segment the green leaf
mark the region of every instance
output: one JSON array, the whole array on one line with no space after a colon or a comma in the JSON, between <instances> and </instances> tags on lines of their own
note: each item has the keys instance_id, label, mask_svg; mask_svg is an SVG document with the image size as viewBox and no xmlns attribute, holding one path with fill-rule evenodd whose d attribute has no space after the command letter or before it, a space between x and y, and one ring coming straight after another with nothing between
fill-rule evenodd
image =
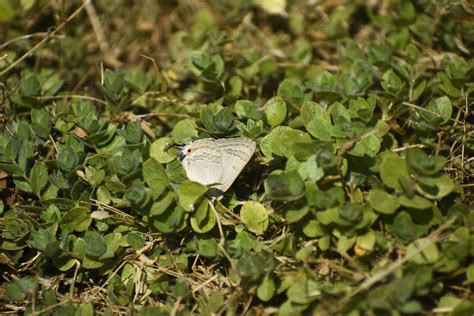
<instances>
[{"instance_id":1,"label":"green leaf","mask_svg":"<svg viewBox=\"0 0 474 316\"><path fill-rule=\"evenodd\" d=\"M95 168L90 166L86 166L85 169L85 175L86 179L89 183L91 186L95 187L101 184L103 181L105 177L105 170L99 170Z\"/></svg>"},{"instance_id":2,"label":"green leaf","mask_svg":"<svg viewBox=\"0 0 474 316\"><path fill-rule=\"evenodd\" d=\"M13 181L16 187L20 190L26 192L33 192L33 190L29 182L27 182L27 180L18 177L14 177Z\"/></svg>"},{"instance_id":3,"label":"green leaf","mask_svg":"<svg viewBox=\"0 0 474 316\"><path fill-rule=\"evenodd\" d=\"M265 270L265 262L261 256L246 253L240 257L237 263L237 270L239 274L244 280L249 281L256 281L260 279Z\"/></svg>"},{"instance_id":4,"label":"green leaf","mask_svg":"<svg viewBox=\"0 0 474 316\"><path fill-rule=\"evenodd\" d=\"M341 98L343 93L342 92L343 90L339 81L336 76L326 71L321 71L314 79L307 83L308 87L314 91L318 95L318 99L326 102L330 104L337 100Z\"/></svg>"},{"instance_id":5,"label":"green leaf","mask_svg":"<svg viewBox=\"0 0 474 316\"><path fill-rule=\"evenodd\" d=\"M213 258L217 257L218 253L218 245L216 240L214 239L200 239L198 242L198 248L199 252L198 253L202 256L206 258Z\"/></svg>"},{"instance_id":6,"label":"green leaf","mask_svg":"<svg viewBox=\"0 0 474 316\"><path fill-rule=\"evenodd\" d=\"M473 263L469 265L467 270L466 273L466 277L468 281L473 282L474 280L474 263Z\"/></svg>"},{"instance_id":7,"label":"green leaf","mask_svg":"<svg viewBox=\"0 0 474 316\"><path fill-rule=\"evenodd\" d=\"M373 251L375 244L376 239L374 231L370 230L368 232L363 235L361 235L357 236L356 241L356 246L355 250L356 254L360 255L364 255Z\"/></svg>"},{"instance_id":8,"label":"green leaf","mask_svg":"<svg viewBox=\"0 0 474 316\"><path fill-rule=\"evenodd\" d=\"M419 225L414 223L410 215L407 212L403 211L398 213L391 225L387 225L388 230L394 233L398 241L402 243L407 243L412 241L426 234L429 228L428 225Z\"/></svg>"},{"instance_id":9,"label":"green leaf","mask_svg":"<svg viewBox=\"0 0 474 316\"><path fill-rule=\"evenodd\" d=\"M258 103L256 102L251 101L247 100L238 100L235 104L235 111L238 116L255 120L255 121L260 120L262 115L260 111L260 107Z\"/></svg>"},{"instance_id":10,"label":"green leaf","mask_svg":"<svg viewBox=\"0 0 474 316\"><path fill-rule=\"evenodd\" d=\"M438 155L432 156L428 156L422 149L416 148L411 148L406 151L406 158L408 167L411 172L419 175L428 176L432 176L437 174L441 171L445 164L446 158Z\"/></svg>"},{"instance_id":11,"label":"green leaf","mask_svg":"<svg viewBox=\"0 0 474 316\"><path fill-rule=\"evenodd\" d=\"M394 95L398 95L402 90L405 84L392 70L389 70L383 75L381 84L385 91Z\"/></svg>"},{"instance_id":12,"label":"green leaf","mask_svg":"<svg viewBox=\"0 0 474 316\"><path fill-rule=\"evenodd\" d=\"M251 201L246 201L243 205L240 211L240 216L241 220L247 227L250 231L256 234L263 234L266 230L268 226L269 221L268 220L268 213L265 207L259 203Z\"/></svg>"},{"instance_id":13,"label":"green leaf","mask_svg":"<svg viewBox=\"0 0 474 316\"><path fill-rule=\"evenodd\" d=\"M179 204L185 211L190 212L194 210L194 206L199 200L207 191L207 187L201 184L195 182L185 181L177 190Z\"/></svg>"},{"instance_id":14,"label":"green leaf","mask_svg":"<svg viewBox=\"0 0 474 316\"><path fill-rule=\"evenodd\" d=\"M398 208L400 206L397 198L386 192L378 189L374 189L369 192L368 200L373 209L381 213L386 214L393 214Z\"/></svg>"},{"instance_id":15,"label":"green leaf","mask_svg":"<svg viewBox=\"0 0 474 316\"><path fill-rule=\"evenodd\" d=\"M89 303L83 303L78 306L74 313L75 316L93 316L95 315L94 308L93 304Z\"/></svg>"},{"instance_id":16,"label":"green leaf","mask_svg":"<svg viewBox=\"0 0 474 316\"><path fill-rule=\"evenodd\" d=\"M0 170L3 170L12 175L23 175L24 171L18 166L14 164L10 163L8 163L0 162Z\"/></svg>"},{"instance_id":17,"label":"green leaf","mask_svg":"<svg viewBox=\"0 0 474 316\"><path fill-rule=\"evenodd\" d=\"M135 180L125 191L124 197L129 201L133 208L134 208L139 212L146 212L150 203L150 196L142 182L139 180Z\"/></svg>"},{"instance_id":18,"label":"green leaf","mask_svg":"<svg viewBox=\"0 0 474 316\"><path fill-rule=\"evenodd\" d=\"M59 149L57 160L56 162L59 169L67 173L71 172L76 168L79 161L77 154L71 149L67 147L60 150Z\"/></svg>"},{"instance_id":19,"label":"green leaf","mask_svg":"<svg viewBox=\"0 0 474 316\"><path fill-rule=\"evenodd\" d=\"M209 206L210 201L206 198L202 200L202 201L196 211L191 214L190 221L191 226L194 231L198 233L205 233L210 231L215 226L216 222L216 217L214 212Z\"/></svg>"},{"instance_id":20,"label":"green leaf","mask_svg":"<svg viewBox=\"0 0 474 316\"><path fill-rule=\"evenodd\" d=\"M8 22L12 21L15 16L15 11L13 6L10 0L0 0L0 22Z\"/></svg>"},{"instance_id":21,"label":"green leaf","mask_svg":"<svg viewBox=\"0 0 474 316\"><path fill-rule=\"evenodd\" d=\"M287 294L289 300L295 303L302 304L307 304L311 302L320 297L322 293L317 282L309 279L304 279L306 280L300 281L293 285L288 289Z\"/></svg>"},{"instance_id":22,"label":"green leaf","mask_svg":"<svg viewBox=\"0 0 474 316\"><path fill-rule=\"evenodd\" d=\"M36 75L29 73L31 74L27 74L24 78L23 77L20 86L20 90L24 96L33 96L38 95L39 92L41 87L40 83ZM40 110L33 109L32 112L33 114L33 110L38 111Z\"/></svg>"},{"instance_id":23,"label":"green leaf","mask_svg":"<svg viewBox=\"0 0 474 316\"><path fill-rule=\"evenodd\" d=\"M106 250L106 245L102 236L98 233L94 231L86 231L84 238L85 245L85 249L84 250L86 255L91 256L89 257L97 258L104 254Z\"/></svg>"},{"instance_id":24,"label":"green leaf","mask_svg":"<svg viewBox=\"0 0 474 316\"><path fill-rule=\"evenodd\" d=\"M173 192L168 192L161 200L154 203L151 208L150 213L151 216L154 216L162 214L168 209L169 209L175 199L175 193Z\"/></svg>"},{"instance_id":25,"label":"green leaf","mask_svg":"<svg viewBox=\"0 0 474 316\"><path fill-rule=\"evenodd\" d=\"M423 239L418 239L409 244L406 251L406 256L411 257L410 260L418 264L430 264L437 262L440 256L438 248L436 244L432 240L425 238L421 238Z\"/></svg>"},{"instance_id":26,"label":"green leaf","mask_svg":"<svg viewBox=\"0 0 474 316\"><path fill-rule=\"evenodd\" d=\"M357 141L356 145L361 145L364 149L364 154L370 157L375 157L378 152L379 152L381 145L381 140L375 135L367 135L369 136L362 138L358 143Z\"/></svg>"},{"instance_id":27,"label":"green leaf","mask_svg":"<svg viewBox=\"0 0 474 316\"><path fill-rule=\"evenodd\" d=\"M294 105L298 106L302 104L304 100L304 93L302 88L296 83L288 79L285 79L284 81L280 83L279 88L278 86L277 96L282 98L287 102Z\"/></svg>"},{"instance_id":28,"label":"green leaf","mask_svg":"<svg viewBox=\"0 0 474 316\"><path fill-rule=\"evenodd\" d=\"M133 250L137 251L144 247L145 245L145 241L142 235L139 234L134 232L130 232L127 236L127 242L129 243Z\"/></svg>"},{"instance_id":29,"label":"green leaf","mask_svg":"<svg viewBox=\"0 0 474 316\"><path fill-rule=\"evenodd\" d=\"M358 99L351 99L349 105L349 112L351 116L351 118L355 118L360 120L364 122L368 122L372 116L373 113L375 109L375 100L369 99L368 101L360 97L356 98Z\"/></svg>"},{"instance_id":30,"label":"green leaf","mask_svg":"<svg viewBox=\"0 0 474 316\"><path fill-rule=\"evenodd\" d=\"M242 79L238 76L232 76L228 81L228 90L227 95L234 98L238 98L241 94L242 93L243 83Z\"/></svg>"},{"instance_id":31,"label":"green leaf","mask_svg":"<svg viewBox=\"0 0 474 316\"><path fill-rule=\"evenodd\" d=\"M312 238L321 237L327 234L326 230L323 225L322 225L316 220L310 220L304 223L303 224L303 232L307 237Z\"/></svg>"},{"instance_id":32,"label":"green leaf","mask_svg":"<svg viewBox=\"0 0 474 316\"><path fill-rule=\"evenodd\" d=\"M40 229L31 233L31 240L27 242L29 245L39 250L44 252L49 244L56 241L56 239L54 235L49 231L45 229Z\"/></svg>"},{"instance_id":33,"label":"green leaf","mask_svg":"<svg viewBox=\"0 0 474 316\"><path fill-rule=\"evenodd\" d=\"M31 112L31 119L32 121L31 126L35 133L40 137L46 140L49 136L52 125L52 118L51 116L46 110L42 109L36 110L38 109L32 109Z\"/></svg>"},{"instance_id":34,"label":"green leaf","mask_svg":"<svg viewBox=\"0 0 474 316\"><path fill-rule=\"evenodd\" d=\"M411 43L405 48L405 52L404 53L407 60L410 64L412 64L416 63L416 62L420 56L420 52L416 46Z\"/></svg>"},{"instance_id":35,"label":"green leaf","mask_svg":"<svg viewBox=\"0 0 474 316\"><path fill-rule=\"evenodd\" d=\"M198 133L197 126L195 121L191 119L185 119L178 122L173 129L172 134L171 132L171 137L174 142L175 143L179 144L183 144L191 141L198 137Z\"/></svg>"},{"instance_id":36,"label":"green leaf","mask_svg":"<svg viewBox=\"0 0 474 316\"><path fill-rule=\"evenodd\" d=\"M26 170L29 168L33 159L34 154L33 150L34 151L32 143L28 141L24 141L22 145L18 154L18 165L21 169Z\"/></svg>"},{"instance_id":37,"label":"green leaf","mask_svg":"<svg viewBox=\"0 0 474 316\"><path fill-rule=\"evenodd\" d=\"M222 106L215 104L211 104L213 105L206 106L201 109L200 116L202 122L205 127L209 131L214 134L223 135L232 132L235 128L235 124L233 119L231 110L228 108L223 108Z\"/></svg>"},{"instance_id":38,"label":"green leaf","mask_svg":"<svg viewBox=\"0 0 474 316\"><path fill-rule=\"evenodd\" d=\"M172 150L168 147L174 143L170 137L162 137L157 140L151 144L150 149L150 157L154 158L158 163L164 164L169 162L175 159L175 155L172 154Z\"/></svg>"},{"instance_id":39,"label":"green leaf","mask_svg":"<svg viewBox=\"0 0 474 316\"><path fill-rule=\"evenodd\" d=\"M417 185L417 190L420 194L429 199L436 200L440 200L449 194L453 191L455 186L453 180L444 174L440 176L433 178L418 178Z\"/></svg>"},{"instance_id":40,"label":"green leaf","mask_svg":"<svg viewBox=\"0 0 474 316\"><path fill-rule=\"evenodd\" d=\"M390 188L394 189L399 192L403 192L403 188L401 184L402 179L410 179L407 167L406 162L395 153L388 153L384 155L382 163L380 167L380 176L385 185Z\"/></svg>"},{"instance_id":41,"label":"green leaf","mask_svg":"<svg viewBox=\"0 0 474 316\"><path fill-rule=\"evenodd\" d=\"M126 139L127 143L134 144L139 143L142 139L143 135L142 128L141 128L139 120L138 120L133 123L128 123L125 128L117 131L120 135Z\"/></svg>"},{"instance_id":42,"label":"green leaf","mask_svg":"<svg viewBox=\"0 0 474 316\"><path fill-rule=\"evenodd\" d=\"M280 125L284 121L286 117L287 111L286 104L283 98L279 97L274 97L267 101L264 107L265 116L267 123L273 127Z\"/></svg>"},{"instance_id":43,"label":"green leaf","mask_svg":"<svg viewBox=\"0 0 474 316\"><path fill-rule=\"evenodd\" d=\"M164 233L169 233L178 231L185 227L184 216L184 210L179 205L174 207L169 207L162 213L158 215L153 218L153 226L158 230Z\"/></svg>"},{"instance_id":44,"label":"green leaf","mask_svg":"<svg viewBox=\"0 0 474 316\"><path fill-rule=\"evenodd\" d=\"M22 279L11 282L5 284L5 291L4 296L6 300L15 301L20 301L24 300L28 297L31 297L35 293L37 286L37 282L36 278L32 277L22 278Z\"/></svg>"},{"instance_id":45,"label":"green leaf","mask_svg":"<svg viewBox=\"0 0 474 316\"><path fill-rule=\"evenodd\" d=\"M280 200L291 200L300 197L304 189L304 185L303 181L301 177L297 171L286 172L288 173L275 174L271 174L268 178L264 180L264 184L265 192L269 199Z\"/></svg>"},{"instance_id":46,"label":"green leaf","mask_svg":"<svg viewBox=\"0 0 474 316\"><path fill-rule=\"evenodd\" d=\"M142 174L144 179L149 186L153 192L153 196L158 197L164 192L169 185L170 181L165 170L163 166L155 160L150 158L143 165Z\"/></svg>"},{"instance_id":47,"label":"green leaf","mask_svg":"<svg viewBox=\"0 0 474 316\"><path fill-rule=\"evenodd\" d=\"M434 205L432 202L418 195L413 195L415 196L410 197L406 195L403 195L399 197L399 201L401 205L409 208L418 209L425 209L433 207Z\"/></svg>"},{"instance_id":48,"label":"green leaf","mask_svg":"<svg viewBox=\"0 0 474 316\"><path fill-rule=\"evenodd\" d=\"M260 284L257 289L257 295L260 300L264 302L267 302L271 300L274 295L276 291L276 288L274 280L269 276L271 275L266 275L265 277Z\"/></svg>"},{"instance_id":49,"label":"green leaf","mask_svg":"<svg viewBox=\"0 0 474 316\"><path fill-rule=\"evenodd\" d=\"M62 217L60 222L62 229L71 232L75 231L79 232L86 231L89 227L93 219L90 216L90 210L84 207L75 207L69 211Z\"/></svg>"},{"instance_id":50,"label":"green leaf","mask_svg":"<svg viewBox=\"0 0 474 316\"><path fill-rule=\"evenodd\" d=\"M264 137L260 146L265 155L270 156L273 154L280 156L289 158L289 157L293 156L293 150L298 150L298 143L307 142L311 140L311 137L306 133L302 131L298 130L285 126L279 126L274 128L271 133Z\"/></svg>"},{"instance_id":51,"label":"green leaf","mask_svg":"<svg viewBox=\"0 0 474 316\"><path fill-rule=\"evenodd\" d=\"M444 96L430 101L427 106L426 109L432 112L422 111L421 110L420 115L430 124L435 125L442 125L448 122L449 118L451 118L452 112L452 104L450 100L447 96Z\"/></svg>"},{"instance_id":52,"label":"green leaf","mask_svg":"<svg viewBox=\"0 0 474 316\"><path fill-rule=\"evenodd\" d=\"M307 206L304 206L304 207L297 209L291 209L287 211L286 215L286 219L288 222L289 223L295 223L301 220L310 210L311 209Z\"/></svg>"}]
</instances>

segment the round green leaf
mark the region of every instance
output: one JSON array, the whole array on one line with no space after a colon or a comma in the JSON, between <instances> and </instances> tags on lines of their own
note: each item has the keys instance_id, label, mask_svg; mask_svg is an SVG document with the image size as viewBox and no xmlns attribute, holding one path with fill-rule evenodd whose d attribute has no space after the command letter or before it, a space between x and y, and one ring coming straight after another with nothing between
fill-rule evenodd
<instances>
[{"instance_id":1,"label":"round green leaf","mask_svg":"<svg viewBox=\"0 0 474 316\"><path fill-rule=\"evenodd\" d=\"M474 263L472 264L470 264L468 268L466 273L467 279L468 280L472 282L474 282Z\"/></svg>"},{"instance_id":2,"label":"round green leaf","mask_svg":"<svg viewBox=\"0 0 474 316\"><path fill-rule=\"evenodd\" d=\"M307 304L314 300L322 294L318 283L312 280L303 280L293 285L288 289L287 294L289 300L295 303L303 304Z\"/></svg>"},{"instance_id":3,"label":"round green leaf","mask_svg":"<svg viewBox=\"0 0 474 316\"><path fill-rule=\"evenodd\" d=\"M149 185L153 192L153 195L156 197L160 196L166 189L170 181L165 170L163 166L155 160L150 158L143 165L142 173L145 181Z\"/></svg>"},{"instance_id":4,"label":"round green leaf","mask_svg":"<svg viewBox=\"0 0 474 316\"><path fill-rule=\"evenodd\" d=\"M191 141L195 138L197 138L198 134L197 126L195 121L191 119L186 119L179 121L175 126L171 134L171 137L174 142L175 143L179 144L183 144Z\"/></svg>"},{"instance_id":5,"label":"round green leaf","mask_svg":"<svg viewBox=\"0 0 474 316\"><path fill-rule=\"evenodd\" d=\"M452 104L450 100L447 96L444 96L430 101L427 107L427 109L431 112L423 111L420 112L421 116L429 123L438 125L445 124L452 115Z\"/></svg>"},{"instance_id":6,"label":"round green leaf","mask_svg":"<svg viewBox=\"0 0 474 316\"><path fill-rule=\"evenodd\" d=\"M137 251L141 249L145 244L145 241L143 237L139 234L134 232L130 232L127 236L127 241L132 248L133 250Z\"/></svg>"},{"instance_id":7,"label":"round green leaf","mask_svg":"<svg viewBox=\"0 0 474 316\"><path fill-rule=\"evenodd\" d=\"M164 233L169 233L178 231L184 228L186 224L184 220L184 210L179 205L174 207L168 207L164 212L153 218L153 226L158 230Z\"/></svg>"},{"instance_id":8,"label":"round green leaf","mask_svg":"<svg viewBox=\"0 0 474 316\"><path fill-rule=\"evenodd\" d=\"M365 252L369 252L373 251L375 244L376 237L374 232L370 230L366 233L367 234L357 236L356 241L356 246L361 250ZM357 254L357 249L356 252Z\"/></svg>"},{"instance_id":9,"label":"round green leaf","mask_svg":"<svg viewBox=\"0 0 474 316\"><path fill-rule=\"evenodd\" d=\"M207 191L207 187L201 184L194 182L186 181L178 188L177 193L180 206L186 211L190 212L194 210L194 205Z\"/></svg>"},{"instance_id":10,"label":"round green leaf","mask_svg":"<svg viewBox=\"0 0 474 316\"><path fill-rule=\"evenodd\" d=\"M447 176L443 174L441 176L434 178L428 178L430 179L429 183L434 185L426 185L425 183L421 183L421 180L417 184L417 189L420 194L429 199L435 200L439 200L441 199L453 191L454 187L454 181ZM420 180L422 179L417 179Z\"/></svg>"},{"instance_id":11,"label":"round green leaf","mask_svg":"<svg viewBox=\"0 0 474 316\"><path fill-rule=\"evenodd\" d=\"M258 120L261 118L261 114L260 110L259 105L257 102L246 100L238 100L235 104L235 111L238 116L241 117L249 118L254 120Z\"/></svg>"},{"instance_id":12,"label":"round green leaf","mask_svg":"<svg viewBox=\"0 0 474 316\"><path fill-rule=\"evenodd\" d=\"M259 299L265 302L267 302L274 296L276 288L275 283L272 278L268 275L266 275L257 289L257 295Z\"/></svg>"},{"instance_id":13,"label":"round green leaf","mask_svg":"<svg viewBox=\"0 0 474 316\"><path fill-rule=\"evenodd\" d=\"M400 180L401 178L405 179L409 179L409 175L407 167L405 160L400 157L394 153L387 153L384 157L380 169L380 176L384 184L388 187L396 190L399 192L403 190Z\"/></svg>"},{"instance_id":14,"label":"round green leaf","mask_svg":"<svg viewBox=\"0 0 474 316\"><path fill-rule=\"evenodd\" d=\"M429 208L433 206L432 202L418 195L413 195L415 196L410 197L406 195L399 196L399 200L400 204L404 206L409 208L420 209L425 209Z\"/></svg>"},{"instance_id":15,"label":"round green leaf","mask_svg":"<svg viewBox=\"0 0 474 316\"><path fill-rule=\"evenodd\" d=\"M286 157L288 158L293 155L292 148L295 147L291 145L294 143L303 142L307 142L311 140L310 135L300 130L295 129L285 126L277 126L269 135L265 136L270 138L270 148L271 152L279 156Z\"/></svg>"},{"instance_id":16,"label":"round green leaf","mask_svg":"<svg viewBox=\"0 0 474 316\"><path fill-rule=\"evenodd\" d=\"M277 93L278 96L283 98L286 101L290 103L295 105L299 105L303 103L305 95L304 94L303 88L295 82L291 80L287 79L284 80L284 81L280 83Z\"/></svg>"},{"instance_id":17,"label":"round green leaf","mask_svg":"<svg viewBox=\"0 0 474 316\"><path fill-rule=\"evenodd\" d=\"M197 210L193 212L190 218L190 223L193 230L198 233L205 233L211 230L215 226L216 222L216 217L214 212L209 206L209 200L204 198Z\"/></svg>"},{"instance_id":18,"label":"round green leaf","mask_svg":"<svg viewBox=\"0 0 474 316\"><path fill-rule=\"evenodd\" d=\"M85 234L84 238L85 246L84 250L86 255L96 258L100 257L106 250L106 245L101 235L98 233L94 231L87 231Z\"/></svg>"},{"instance_id":19,"label":"round green leaf","mask_svg":"<svg viewBox=\"0 0 474 316\"><path fill-rule=\"evenodd\" d=\"M275 97L268 100L268 101L265 105L264 109L265 117L269 125L273 127L279 125L285 120L287 111L286 104L283 98L279 97Z\"/></svg>"},{"instance_id":20,"label":"round green leaf","mask_svg":"<svg viewBox=\"0 0 474 316\"><path fill-rule=\"evenodd\" d=\"M332 126L330 116L322 106L318 103L310 101L303 102L301 109L301 116L303 120L306 130L313 136L318 139L325 141L331 141L332 139L330 132Z\"/></svg>"},{"instance_id":21,"label":"round green leaf","mask_svg":"<svg viewBox=\"0 0 474 316\"><path fill-rule=\"evenodd\" d=\"M92 221L90 214L90 209L83 207L75 207L65 214L61 219L60 223L63 229L70 232L75 231L81 232L82 231L86 231L89 227Z\"/></svg>"},{"instance_id":22,"label":"round green leaf","mask_svg":"<svg viewBox=\"0 0 474 316\"><path fill-rule=\"evenodd\" d=\"M262 234L267 229L268 225L268 213L264 206L257 202L247 201L243 205L240 211L240 216L241 220L247 227L250 231L256 234Z\"/></svg>"},{"instance_id":23,"label":"round green leaf","mask_svg":"<svg viewBox=\"0 0 474 316\"><path fill-rule=\"evenodd\" d=\"M375 189L370 191L368 198L368 200L373 209L381 213L388 214L393 214L399 206L399 202L397 198L386 192L378 189Z\"/></svg>"},{"instance_id":24,"label":"round green leaf","mask_svg":"<svg viewBox=\"0 0 474 316\"><path fill-rule=\"evenodd\" d=\"M171 154L171 148L167 148L174 143L170 137L162 137L157 140L151 144L150 149L150 157L154 158L157 161L162 164L167 163L175 159L175 155Z\"/></svg>"},{"instance_id":25,"label":"round green leaf","mask_svg":"<svg viewBox=\"0 0 474 316\"><path fill-rule=\"evenodd\" d=\"M437 262L439 258L439 251L437 246L434 242L427 238L423 238L416 240L409 244L406 251L406 255L411 258L410 260L416 263L421 264L428 264Z\"/></svg>"}]
</instances>

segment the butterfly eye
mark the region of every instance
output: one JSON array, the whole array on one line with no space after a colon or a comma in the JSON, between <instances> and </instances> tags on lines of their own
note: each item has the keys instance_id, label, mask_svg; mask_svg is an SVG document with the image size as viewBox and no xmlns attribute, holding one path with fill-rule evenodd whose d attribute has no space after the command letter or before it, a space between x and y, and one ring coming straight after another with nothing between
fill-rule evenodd
<instances>
[{"instance_id":1,"label":"butterfly eye","mask_svg":"<svg viewBox=\"0 0 474 316\"><path fill-rule=\"evenodd\" d=\"M187 150L187 154L191 154L192 153L192 149L190 148L188 149Z\"/></svg>"}]
</instances>

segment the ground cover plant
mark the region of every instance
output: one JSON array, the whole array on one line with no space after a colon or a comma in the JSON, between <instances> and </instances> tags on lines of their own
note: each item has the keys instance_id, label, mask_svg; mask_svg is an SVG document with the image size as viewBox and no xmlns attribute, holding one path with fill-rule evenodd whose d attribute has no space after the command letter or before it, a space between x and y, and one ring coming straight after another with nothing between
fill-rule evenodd
<instances>
[{"instance_id":1,"label":"ground cover plant","mask_svg":"<svg viewBox=\"0 0 474 316\"><path fill-rule=\"evenodd\" d=\"M474 88L474 4L469 0L289 1L244 0L234 1L90 1L0 0L0 312L5 314L52 315L136 314L141 315L403 315L407 314L474 315L474 242L472 105ZM257 150L232 187L218 200L209 199L206 186L187 180L174 146L207 137L218 138L247 137L257 142Z\"/></svg>"}]
</instances>

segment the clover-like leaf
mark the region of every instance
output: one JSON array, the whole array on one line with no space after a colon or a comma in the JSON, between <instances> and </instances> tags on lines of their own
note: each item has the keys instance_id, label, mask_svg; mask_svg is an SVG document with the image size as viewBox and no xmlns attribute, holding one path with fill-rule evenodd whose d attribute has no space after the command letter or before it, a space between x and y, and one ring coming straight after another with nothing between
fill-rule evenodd
<instances>
[{"instance_id":1,"label":"clover-like leaf","mask_svg":"<svg viewBox=\"0 0 474 316\"><path fill-rule=\"evenodd\" d=\"M207 187L201 184L194 182L186 181L178 188L177 192L178 200L180 205L185 211L190 212L195 209L195 203L199 201L199 200L207 191Z\"/></svg>"},{"instance_id":2,"label":"clover-like leaf","mask_svg":"<svg viewBox=\"0 0 474 316\"><path fill-rule=\"evenodd\" d=\"M241 209L240 214L241 221L245 224L250 231L256 234L260 234L264 233L268 226L268 212L264 206L257 202L248 201L243 204Z\"/></svg>"}]
</instances>

